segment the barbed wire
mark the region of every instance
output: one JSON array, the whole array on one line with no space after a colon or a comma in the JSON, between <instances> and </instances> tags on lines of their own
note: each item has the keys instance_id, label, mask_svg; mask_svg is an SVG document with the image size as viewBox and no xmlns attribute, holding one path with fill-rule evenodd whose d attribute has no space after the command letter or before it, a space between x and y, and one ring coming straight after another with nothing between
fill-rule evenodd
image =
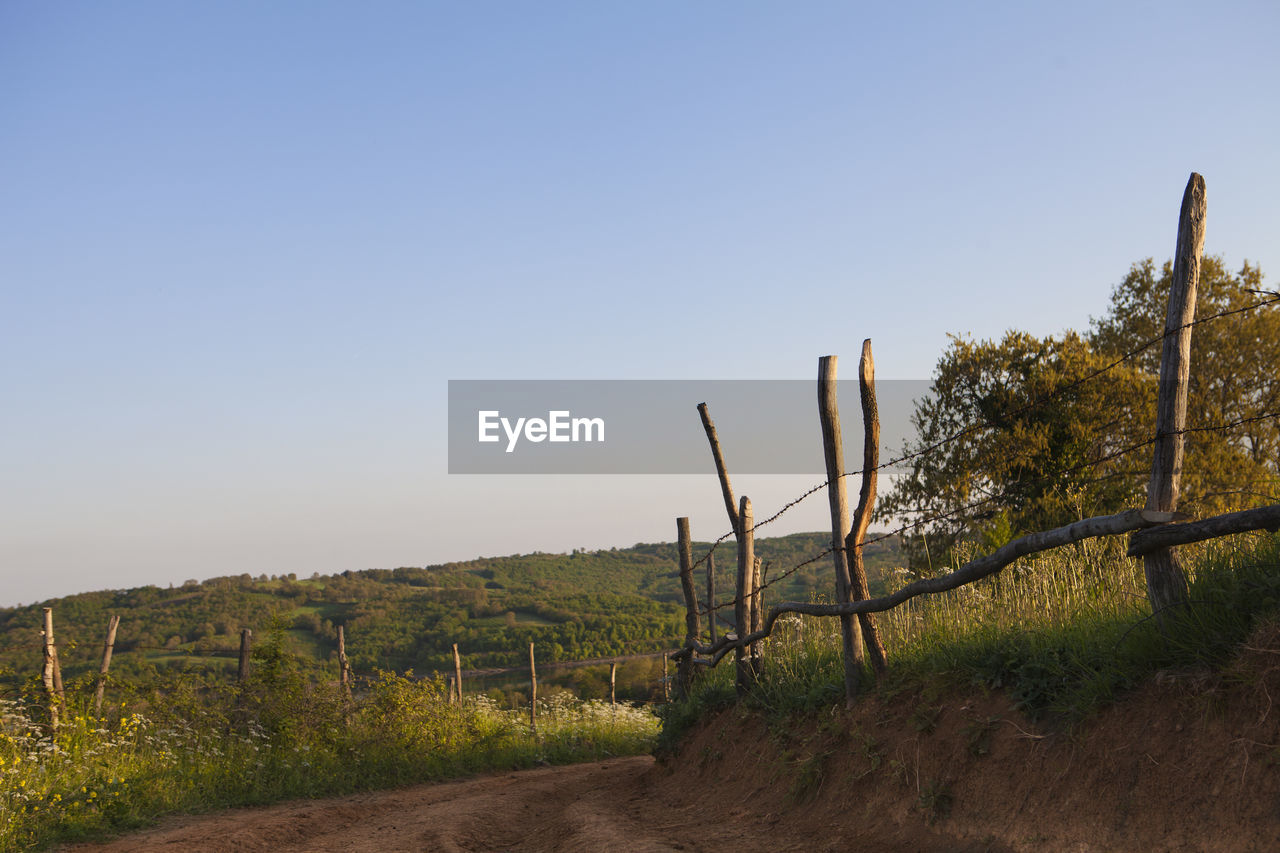
<instances>
[{"instance_id":1,"label":"barbed wire","mask_svg":"<svg viewBox=\"0 0 1280 853\"><path fill-rule=\"evenodd\" d=\"M1159 335L1149 339L1100 368L1058 387L1015 409L1000 415L1004 422L1033 410L1080 386L1101 376L1135 358L1172 335L1196 326L1257 309L1280 302L1280 292L1264 290L1246 289L1248 293L1265 294L1264 298L1245 305L1219 311L1166 330ZM872 470L885 470L924 456L981 430L999 428L1001 424L988 421L966 427L942 439L869 468L849 471L842 474L842 478L862 475ZM829 487L833 480L829 478L808 489L782 506L776 513L752 525L751 532L768 525L811 496ZM735 534L733 529L715 539L707 553L694 564L694 569L703 564L719 545ZM1154 438L1149 441L1100 459L1099 463L1155 442ZM1198 428L1190 431L1208 431L1210 428ZM1251 420L1260 420L1275 416L1263 416Z\"/></svg>"},{"instance_id":2,"label":"barbed wire","mask_svg":"<svg viewBox=\"0 0 1280 853\"><path fill-rule=\"evenodd\" d=\"M1095 458L1063 468L1041 477L1020 480L1019 484L1024 486L1049 482L1080 470L1097 466L1153 445L1166 435L1228 431L1243 425L1280 418L1280 413L1266 413L1234 419L1229 422L1207 426L1185 427L1178 430L1161 432L1150 438L1128 445ZM866 539L857 546L863 548L933 523L969 513L990 503L1011 497L1006 491L992 494L947 511L930 515L905 523L894 529ZM760 587L760 591L781 582L802 569L834 553L838 548L832 546L786 570ZM728 601L709 606L699 612L710 614L729 607L736 607L740 599L736 596ZM1117 476L1112 474L1088 482L1093 483ZM818 489L814 488L803 494L801 500ZM731 531L715 543L723 541L734 532ZM797 503L798 499L788 503L788 507ZM1130 472L1136 476L1146 472ZM760 525L753 525L752 530Z\"/></svg>"}]
</instances>

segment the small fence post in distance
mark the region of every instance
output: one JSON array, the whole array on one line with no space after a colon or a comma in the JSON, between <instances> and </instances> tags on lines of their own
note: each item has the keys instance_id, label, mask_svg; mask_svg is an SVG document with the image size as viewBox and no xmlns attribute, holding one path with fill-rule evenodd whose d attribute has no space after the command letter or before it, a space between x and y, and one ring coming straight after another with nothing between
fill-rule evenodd
<instances>
[{"instance_id":1,"label":"small fence post in distance","mask_svg":"<svg viewBox=\"0 0 1280 853\"><path fill-rule=\"evenodd\" d=\"M94 704L94 717L100 716L104 695L106 681L112 656L115 639L120 618L118 614L110 616L106 637L104 643L102 659L99 676L97 680Z\"/></svg>"},{"instance_id":2,"label":"small fence post in distance","mask_svg":"<svg viewBox=\"0 0 1280 853\"><path fill-rule=\"evenodd\" d=\"M344 694L347 699L351 699L352 689L352 681L350 665L345 646L345 635L344 626L340 625L337 628L338 658L340 666L340 683Z\"/></svg>"},{"instance_id":3,"label":"small fence post in distance","mask_svg":"<svg viewBox=\"0 0 1280 853\"><path fill-rule=\"evenodd\" d=\"M530 724L532 729L536 730L537 681L534 643L530 641L529 648L530 686Z\"/></svg>"},{"instance_id":4,"label":"small fence post in distance","mask_svg":"<svg viewBox=\"0 0 1280 853\"><path fill-rule=\"evenodd\" d=\"M241 632L241 640L239 653L238 682L243 685L248 680L250 672L250 661L252 637L252 630L248 628L243 628Z\"/></svg>"},{"instance_id":5,"label":"small fence post in distance","mask_svg":"<svg viewBox=\"0 0 1280 853\"><path fill-rule=\"evenodd\" d=\"M458 645L454 642L452 649L454 664L454 695L451 695L451 699L455 700L460 707L462 703L462 683L460 657L458 649Z\"/></svg>"}]
</instances>

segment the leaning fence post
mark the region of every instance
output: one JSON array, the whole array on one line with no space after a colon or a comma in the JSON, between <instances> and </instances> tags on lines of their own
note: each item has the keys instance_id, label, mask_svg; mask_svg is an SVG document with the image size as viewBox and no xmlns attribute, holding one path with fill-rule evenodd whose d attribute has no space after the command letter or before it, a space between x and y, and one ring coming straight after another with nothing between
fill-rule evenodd
<instances>
[{"instance_id":1,"label":"leaning fence post","mask_svg":"<svg viewBox=\"0 0 1280 853\"><path fill-rule=\"evenodd\" d=\"M252 636L252 630L248 628L243 628L241 632L241 640L239 654L238 681L242 685L248 680L250 672L250 659Z\"/></svg>"},{"instance_id":2,"label":"leaning fence post","mask_svg":"<svg viewBox=\"0 0 1280 853\"><path fill-rule=\"evenodd\" d=\"M1185 189L1180 212L1176 250L1169 294L1159 380L1154 456L1145 509L1166 512L1176 511L1179 496L1190 369L1191 325L1195 316L1197 287L1205 234L1206 201L1204 179L1193 171ZM1165 610L1187 602L1188 592L1186 576L1173 550L1163 549L1143 556L1148 597L1159 622L1163 625Z\"/></svg>"},{"instance_id":3,"label":"leaning fence post","mask_svg":"<svg viewBox=\"0 0 1280 853\"><path fill-rule=\"evenodd\" d=\"M95 692L94 711L95 717L101 715L101 709L104 697L105 685L113 652L114 643L120 618L118 614L110 616L106 637L104 643L101 666Z\"/></svg>"},{"instance_id":4,"label":"leaning fence post","mask_svg":"<svg viewBox=\"0 0 1280 853\"><path fill-rule=\"evenodd\" d=\"M854 514L853 528L845 538L846 553L849 563L852 596L855 601L871 598L863 558L863 547L875 503L879 462L879 422L874 380L874 363L870 339L865 339L858 370L864 429L864 450L859 501ZM865 646L872 664L876 671L883 674L887 669L886 654L873 613L865 613L858 616Z\"/></svg>"},{"instance_id":5,"label":"leaning fence post","mask_svg":"<svg viewBox=\"0 0 1280 853\"><path fill-rule=\"evenodd\" d=\"M836 578L837 604L845 604L851 602L851 582L845 546L845 538L850 526L844 478L842 439L837 399L837 356L829 355L819 359L818 401L826 467L832 534L832 552ZM840 615L846 703L851 705L858 694L863 653L861 634L858 621L852 615Z\"/></svg>"},{"instance_id":6,"label":"leaning fence post","mask_svg":"<svg viewBox=\"0 0 1280 853\"><path fill-rule=\"evenodd\" d=\"M531 728L536 730L537 677L534 647L534 643L530 641L529 648L530 682L530 724Z\"/></svg>"},{"instance_id":7,"label":"leaning fence post","mask_svg":"<svg viewBox=\"0 0 1280 853\"><path fill-rule=\"evenodd\" d=\"M59 727L61 696L55 676L57 671L56 647L54 639L52 607L44 607L43 612L44 623L43 636L43 656L42 679L48 702L50 726L50 733L55 734Z\"/></svg>"},{"instance_id":8,"label":"leaning fence post","mask_svg":"<svg viewBox=\"0 0 1280 853\"><path fill-rule=\"evenodd\" d=\"M752 630L752 605L754 594L753 586L755 565L754 548L754 520L751 502L747 496L742 496L737 514L740 527L738 557L737 588L735 602L736 641L735 654L737 691L741 695L749 691L754 682L750 650L742 641Z\"/></svg>"},{"instance_id":9,"label":"leaning fence post","mask_svg":"<svg viewBox=\"0 0 1280 853\"><path fill-rule=\"evenodd\" d=\"M714 424L709 415L708 405L704 402L697 406L712 452L728 516L735 534L739 533L739 518L737 509L735 505L733 493Z\"/></svg>"},{"instance_id":10,"label":"leaning fence post","mask_svg":"<svg viewBox=\"0 0 1280 853\"><path fill-rule=\"evenodd\" d=\"M687 699L691 692L694 668L694 648L698 641L700 633L700 623L693 577L690 529L688 517L678 517L677 522L677 534L681 584L686 606L686 624L685 647L687 653L679 662L677 672L679 698Z\"/></svg>"}]
</instances>

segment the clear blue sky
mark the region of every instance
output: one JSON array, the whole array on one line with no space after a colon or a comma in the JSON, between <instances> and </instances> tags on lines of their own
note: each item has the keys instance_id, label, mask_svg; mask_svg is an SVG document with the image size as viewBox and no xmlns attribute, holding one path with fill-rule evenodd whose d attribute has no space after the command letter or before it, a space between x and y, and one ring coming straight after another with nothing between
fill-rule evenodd
<instances>
[{"instance_id":1,"label":"clear blue sky","mask_svg":"<svg viewBox=\"0 0 1280 853\"><path fill-rule=\"evenodd\" d=\"M8 1L0 11L0 605L76 592L240 573L328 572L674 538L674 516L689 515L699 539L727 530L714 477L486 477L445 473L446 380L465 378L811 378L823 353L855 360L862 338L873 337L881 377L927 379L951 332L991 338L1014 326L1043 335L1086 326L1134 260L1172 255L1180 193L1192 169L1207 178L1209 252L1260 263L1272 284L1280 268L1280 8L1273 3L764 3L752 2L52 3ZM778 506L808 482L766 477L739 479L761 512ZM776 532L823 526L822 502L812 501Z\"/></svg>"}]
</instances>

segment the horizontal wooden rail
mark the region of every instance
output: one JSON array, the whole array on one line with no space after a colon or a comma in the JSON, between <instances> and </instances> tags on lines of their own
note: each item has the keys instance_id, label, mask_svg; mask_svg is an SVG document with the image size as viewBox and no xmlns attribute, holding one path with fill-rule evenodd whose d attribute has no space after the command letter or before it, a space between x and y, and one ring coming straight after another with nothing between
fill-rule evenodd
<instances>
[{"instance_id":1,"label":"horizontal wooden rail","mask_svg":"<svg viewBox=\"0 0 1280 853\"><path fill-rule=\"evenodd\" d=\"M970 561L952 573L937 577L918 580L888 596L846 603L828 604L784 602L770 608L762 629L740 638L732 634L711 646L694 645L677 651L672 658L683 657L696 653L711 656L696 662L714 667L729 650L768 637L778 617L790 613L823 616L834 616L886 611L920 595L945 592L994 574L1020 557L1087 539L1130 532L1187 518L1182 513L1132 509L1115 515L1093 517L1051 530L1032 533L1014 540L986 556Z\"/></svg>"},{"instance_id":2,"label":"horizontal wooden rail","mask_svg":"<svg viewBox=\"0 0 1280 853\"><path fill-rule=\"evenodd\" d=\"M1195 542L1232 534L1264 529L1274 532L1280 528L1280 505L1271 505L1265 507L1228 513L1189 523L1162 526L1136 532L1130 535L1127 557L1137 557L1161 549Z\"/></svg>"}]
</instances>

